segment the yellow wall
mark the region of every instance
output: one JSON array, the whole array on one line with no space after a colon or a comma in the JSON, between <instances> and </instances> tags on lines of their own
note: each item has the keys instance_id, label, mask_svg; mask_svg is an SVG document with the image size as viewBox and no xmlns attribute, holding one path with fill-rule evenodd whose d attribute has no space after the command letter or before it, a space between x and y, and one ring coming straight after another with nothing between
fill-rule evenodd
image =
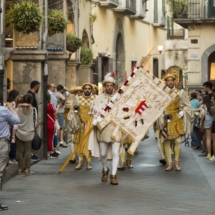
<instances>
[{"instance_id":1,"label":"yellow wall","mask_svg":"<svg viewBox=\"0 0 215 215\"><path fill-rule=\"evenodd\" d=\"M151 24L132 19L127 16L114 12L113 10L102 7L97 6L93 8L93 13L97 15L97 18L93 26L94 31L93 31L95 42L92 47L95 59L98 55L98 51L106 51L110 53L112 59L114 51L113 48L114 32L115 24L118 17L121 21L123 26L124 31L125 47L125 51L126 61L125 70L130 74L131 68L131 58L136 56L138 64L141 61L142 57L146 56L155 45L155 48L152 53L160 60L160 56L157 47L159 45L165 46L166 31L164 29L153 27ZM148 63L147 68L152 71L152 55ZM161 60L158 61L161 62Z\"/></svg>"}]
</instances>

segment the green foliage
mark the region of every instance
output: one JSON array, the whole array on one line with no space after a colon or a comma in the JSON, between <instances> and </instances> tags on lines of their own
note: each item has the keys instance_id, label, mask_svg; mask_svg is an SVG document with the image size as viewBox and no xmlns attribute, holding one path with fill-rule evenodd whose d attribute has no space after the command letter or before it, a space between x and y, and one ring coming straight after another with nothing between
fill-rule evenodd
<instances>
[{"instance_id":1,"label":"green foliage","mask_svg":"<svg viewBox=\"0 0 215 215\"><path fill-rule=\"evenodd\" d=\"M93 53L91 49L89 48L82 47L81 52L80 58L81 58L80 60L82 65L86 65L90 64L93 60Z\"/></svg>"},{"instance_id":2,"label":"green foliage","mask_svg":"<svg viewBox=\"0 0 215 215\"><path fill-rule=\"evenodd\" d=\"M42 14L38 5L29 0L24 0L20 2L15 4L14 7L9 10L6 14L6 25L11 26L13 26L16 31L21 32L25 34L27 34L38 31L41 25L42 21Z\"/></svg>"},{"instance_id":3,"label":"green foliage","mask_svg":"<svg viewBox=\"0 0 215 215\"><path fill-rule=\"evenodd\" d=\"M64 14L62 10L56 10L54 9L49 12L48 21L48 35L51 36L57 33L63 33L64 31L67 27L68 20L67 19Z\"/></svg>"},{"instance_id":4,"label":"green foliage","mask_svg":"<svg viewBox=\"0 0 215 215\"><path fill-rule=\"evenodd\" d=\"M90 22L92 25L95 20L96 20L97 16L98 15L90 13L89 18L90 18Z\"/></svg>"},{"instance_id":5,"label":"green foliage","mask_svg":"<svg viewBox=\"0 0 215 215\"><path fill-rule=\"evenodd\" d=\"M71 33L67 33L66 38L66 42L67 50L73 52L75 52L82 44L82 43L81 39L77 37L70 32Z\"/></svg>"},{"instance_id":6,"label":"green foliage","mask_svg":"<svg viewBox=\"0 0 215 215\"><path fill-rule=\"evenodd\" d=\"M185 18L187 17L188 9L188 1L186 0L174 1L174 4L172 0L166 0L166 2L169 6L169 12L172 13L173 18L177 19L178 18Z\"/></svg>"}]
</instances>

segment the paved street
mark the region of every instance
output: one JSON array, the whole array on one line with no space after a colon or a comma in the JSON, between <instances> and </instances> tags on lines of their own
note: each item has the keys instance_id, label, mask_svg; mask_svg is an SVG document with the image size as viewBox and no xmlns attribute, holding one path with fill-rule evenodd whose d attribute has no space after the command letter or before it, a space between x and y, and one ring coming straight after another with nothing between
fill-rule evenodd
<instances>
[{"instance_id":1,"label":"paved street","mask_svg":"<svg viewBox=\"0 0 215 215\"><path fill-rule=\"evenodd\" d=\"M47 215L59 214L66 215L99 215L103 214L112 215L130 215L134 214L139 215L145 214L146 215L201 215L214 214L215 208L215 185L214 181L215 173L215 164L208 161L203 157L198 156L199 151L194 151L189 147L183 145L181 160L182 172L164 172L165 168L158 163L159 155L157 150L153 133L151 133L150 138L143 142L139 147L139 154L133 158L134 169L118 172L118 186L113 186L108 183L103 183L100 181L101 173L101 164L95 158L93 162L93 170L90 171L85 169L78 171L74 169L75 164L69 164L65 170L61 175L57 175L59 169L69 155L69 149L61 149L62 153L59 159L54 159L46 161L41 161L31 168L37 174L29 177L23 176L17 176L4 184L3 190L0 194L0 201L9 205L9 210L1 213L9 215L19 214L34 215L42 214Z\"/></svg>"}]
</instances>

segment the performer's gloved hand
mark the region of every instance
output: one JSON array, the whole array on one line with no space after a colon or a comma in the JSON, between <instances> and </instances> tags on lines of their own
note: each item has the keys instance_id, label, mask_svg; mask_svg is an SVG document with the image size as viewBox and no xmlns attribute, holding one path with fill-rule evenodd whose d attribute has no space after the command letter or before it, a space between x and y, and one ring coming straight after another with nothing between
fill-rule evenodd
<instances>
[{"instance_id":1,"label":"performer's gloved hand","mask_svg":"<svg viewBox=\"0 0 215 215\"><path fill-rule=\"evenodd\" d=\"M184 116L184 112L182 111L180 111L178 115L178 118L182 118Z\"/></svg>"},{"instance_id":2,"label":"performer's gloved hand","mask_svg":"<svg viewBox=\"0 0 215 215\"><path fill-rule=\"evenodd\" d=\"M95 118L92 123L95 127L96 126L98 122L96 118Z\"/></svg>"}]
</instances>

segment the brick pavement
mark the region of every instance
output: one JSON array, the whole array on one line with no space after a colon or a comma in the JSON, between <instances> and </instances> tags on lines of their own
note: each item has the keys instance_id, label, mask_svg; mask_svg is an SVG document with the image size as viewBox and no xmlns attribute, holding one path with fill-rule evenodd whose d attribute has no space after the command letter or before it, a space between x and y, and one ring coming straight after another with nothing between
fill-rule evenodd
<instances>
[{"instance_id":1,"label":"brick pavement","mask_svg":"<svg viewBox=\"0 0 215 215\"><path fill-rule=\"evenodd\" d=\"M99 215L103 214L114 215L131 215L135 214L140 215L195 215L205 215L214 214L215 207L214 204L215 196L213 184L215 169L215 163L210 163L203 158L197 155L198 152L192 150L188 147L183 146L181 160L182 172L177 172L173 171L169 172L164 172L165 168L158 163L159 157L154 138L154 135L150 131L150 138L144 141L138 148L139 154L133 158L134 169L118 172L118 176L119 186L114 186L100 181L101 173L101 163L95 159L93 161L93 170L89 170L83 169L78 171L74 169L75 164L69 164L61 175L56 175L59 169L68 156L70 149L62 149L62 153L59 158L46 161L41 161L32 167L32 170L36 172L36 175L27 177L25 176L17 176L4 184L3 190L0 194L0 201L9 205L9 210L4 212L4 214L12 215L16 214L37 215L41 213L45 215L53 214L72 215Z\"/></svg>"}]
</instances>

